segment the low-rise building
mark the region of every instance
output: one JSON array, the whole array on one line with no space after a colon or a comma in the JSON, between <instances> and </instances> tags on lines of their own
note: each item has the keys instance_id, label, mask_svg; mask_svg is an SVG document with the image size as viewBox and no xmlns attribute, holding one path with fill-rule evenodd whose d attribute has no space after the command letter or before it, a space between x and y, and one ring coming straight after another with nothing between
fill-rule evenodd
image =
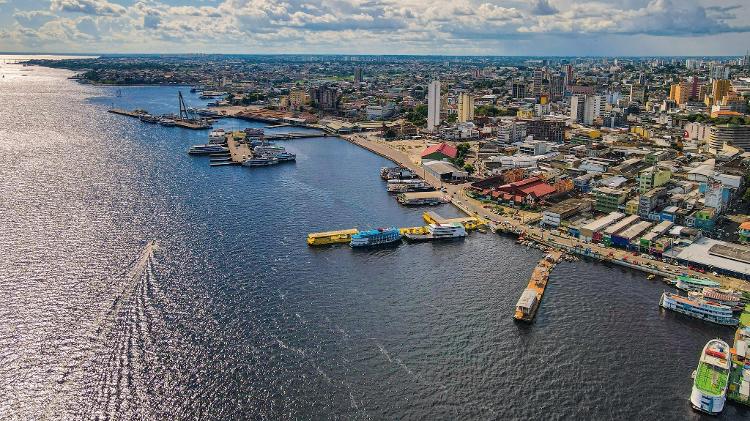
<instances>
[{"instance_id":1,"label":"low-rise building","mask_svg":"<svg viewBox=\"0 0 750 421\"><path fill-rule=\"evenodd\" d=\"M595 209L600 212L608 212L606 213L617 211L627 198L627 191L620 189L616 189L605 187L599 187L593 190L593 193L596 199L595 205Z\"/></svg>"}]
</instances>

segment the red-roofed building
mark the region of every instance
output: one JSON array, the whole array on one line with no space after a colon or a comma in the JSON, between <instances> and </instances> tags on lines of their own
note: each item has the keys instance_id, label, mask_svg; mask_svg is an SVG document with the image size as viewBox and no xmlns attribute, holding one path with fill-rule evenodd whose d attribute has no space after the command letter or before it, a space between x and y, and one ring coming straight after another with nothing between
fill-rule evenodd
<instances>
[{"instance_id":1,"label":"red-roofed building","mask_svg":"<svg viewBox=\"0 0 750 421\"><path fill-rule=\"evenodd\" d=\"M514 182L497 187L496 191L500 193L500 198L506 201L511 201L518 204L524 203L529 204L534 204L555 193L556 193L556 188L537 177L532 177L520 181Z\"/></svg>"},{"instance_id":2,"label":"red-roofed building","mask_svg":"<svg viewBox=\"0 0 750 421\"><path fill-rule=\"evenodd\" d=\"M456 159L458 152L457 148L453 146L446 143L441 143L439 144L430 146L423 151L421 155L422 162L426 161L435 160L441 161L451 159Z\"/></svg>"}]
</instances>

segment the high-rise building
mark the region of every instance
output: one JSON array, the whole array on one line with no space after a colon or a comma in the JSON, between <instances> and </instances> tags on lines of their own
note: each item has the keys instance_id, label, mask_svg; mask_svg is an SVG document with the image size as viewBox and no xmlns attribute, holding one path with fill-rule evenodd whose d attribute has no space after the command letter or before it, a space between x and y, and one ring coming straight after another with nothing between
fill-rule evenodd
<instances>
[{"instance_id":1,"label":"high-rise building","mask_svg":"<svg viewBox=\"0 0 750 421\"><path fill-rule=\"evenodd\" d=\"M301 89L291 89L290 92L288 102L289 100L289 107L294 110L298 110L302 107L309 104L310 100L310 96L305 90Z\"/></svg>"},{"instance_id":2,"label":"high-rise building","mask_svg":"<svg viewBox=\"0 0 750 421\"><path fill-rule=\"evenodd\" d=\"M527 84L522 81L516 81L518 82L513 82L512 87L512 97L515 98L524 98L526 97L527 89Z\"/></svg>"},{"instance_id":3,"label":"high-rise building","mask_svg":"<svg viewBox=\"0 0 750 421\"><path fill-rule=\"evenodd\" d=\"M316 88L312 88L310 92L310 99L315 106L323 110L328 110L330 111L338 109L341 99L341 93L337 88L328 86L321 86Z\"/></svg>"},{"instance_id":4,"label":"high-rise building","mask_svg":"<svg viewBox=\"0 0 750 421\"><path fill-rule=\"evenodd\" d=\"M588 125L592 125L597 117L602 116L604 113L607 101L605 96L595 95L576 95L571 97L571 109L570 114L571 120Z\"/></svg>"},{"instance_id":5,"label":"high-rise building","mask_svg":"<svg viewBox=\"0 0 750 421\"><path fill-rule=\"evenodd\" d=\"M363 71L362 67L355 67L354 72L354 82L357 83L361 83L363 80Z\"/></svg>"},{"instance_id":6,"label":"high-rise building","mask_svg":"<svg viewBox=\"0 0 750 421\"><path fill-rule=\"evenodd\" d=\"M559 101L563 98L565 85L564 82L564 76L559 74L553 74L550 79L550 88L549 86L550 100L553 101Z\"/></svg>"},{"instance_id":7,"label":"high-rise building","mask_svg":"<svg viewBox=\"0 0 750 421\"><path fill-rule=\"evenodd\" d=\"M645 98L646 90L645 86L638 84L632 84L630 91L630 102L637 102L641 104L645 104Z\"/></svg>"},{"instance_id":8,"label":"high-rise building","mask_svg":"<svg viewBox=\"0 0 750 421\"><path fill-rule=\"evenodd\" d=\"M711 79L729 79L729 68L721 63L711 63L709 70L709 75Z\"/></svg>"},{"instance_id":9,"label":"high-rise building","mask_svg":"<svg viewBox=\"0 0 750 421\"><path fill-rule=\"evenodd\" d=\"M428 102L427 129L432 132L440 125L440 108L441 104L440 95L440 83L438 80L434 80L429 84L428 91Z\"/></svg>"},{"instance_id":10,"label":"high-rise building","mask_svg":"<svg viewBox=\"0 0 750 421\"><path fill-rule=\"evenodd\" d=\"M526 134L532 135L535 140L540 140L556 142L564 142L565 123L563 120L551 119L534 119L526 121Z\"/></svg>"},{"instance_id":11,"label":"high-rise building","mask_svg":"<svg viewBox=\"0 0 750 421\"><path fill-rule=\"evenodd\" d=\"M711 95L714 102L718 102L730 91L731 87L731 81L724 79L717 79L712 81L712 86Z\"/></svg>"},{"instance_id":12,"label":"high-rise building","mask_svg":"<svg viewBox=\"0 0 750 421\"><path fill-rule=\"evenodd\" d=\"M690 95L690 85L685 81L681 81L677 84L671 85L670 92L670 98L678 104L681 105L687 103Z\"/></svg>"},{"instance_id":13,"label":"high-rise building","mask_svg":"<svg viewBox=\"0 0 750 421\"><path fill-rule=\"evenodd\" d=\"M565 65L563 69L564 73L564 84L566 87L572 85L574 81L574 77L573 66L569 64Z\"/></svg>"},{"instance_id":14,"label":"high-rise building","mask_svg":"<svg viewBox=\"0 0 750 421\"><path fill-rule=\"evenodd\" d=\"M543 91L543 86L542 88L544 77L544 72L541 70L535 70L533 74L533 83L532 87L534 96L537 100L540 98Z\"/></svg>"},{"instance_id":15,"label":"high-rise building","mask_svg":"<svg viewBox=\"0 0 750 421\"><path fill-rule=\"evenodd\" d=\"M471 94L465 93L460 93L458 100L458 121L461 123L473 121L474 117L474 98Z\"/></svg>"}]
</instances>

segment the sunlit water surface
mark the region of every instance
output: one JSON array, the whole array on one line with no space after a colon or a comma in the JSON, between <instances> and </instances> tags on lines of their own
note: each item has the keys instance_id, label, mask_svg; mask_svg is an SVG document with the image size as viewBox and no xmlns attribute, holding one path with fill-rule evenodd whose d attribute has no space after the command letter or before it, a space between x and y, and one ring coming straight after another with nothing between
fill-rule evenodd
<instances>
[{"instance_id":1,"label":"sunlit water surface","mask_svg":"<svg viewBox=\"0 0 750 421\"><path fill-rule=\"evenodd\" d=\"M190 106L206 105L184 87L93 87L67 80L65 71L4 64L0 72L0 198L0 419L244 419L248 418L445 419L696 419L688 404L692 372L703 344L714 336L730 340L733 331L660 311L657 302L665 285L646 280L643 275L588 262L562 263L554 272L535 324L523 327L512 321L513 308L540 254L492 234L473 234L463 242L409 245L370 251L354 251L346 246L312 250L304 243L307 232L351 227L410 226L421 224L421 209L400 207L386 192L377 170L389 162L335 137L284 142L298 162L266 168L209 167L207 159L187 156L188 145L205 142L207 133L149 125L105 112L109 107L144 108L156 113L177 112L177 90L182 90ZM749 412L729 404L721 419L747 419ZM263 127L257 123L226 120L218 125L230 128ZM152 259L138 260L150 239L159 241ZM434 210L449 217L459 213L447 204Z\"/></svg>"}]
</instances>

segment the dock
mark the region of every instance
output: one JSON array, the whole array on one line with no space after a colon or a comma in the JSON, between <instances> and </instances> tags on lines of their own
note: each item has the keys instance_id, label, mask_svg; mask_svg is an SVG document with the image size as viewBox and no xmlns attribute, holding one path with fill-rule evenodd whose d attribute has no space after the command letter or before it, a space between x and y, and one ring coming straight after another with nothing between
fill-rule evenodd
<instances>
[{"instance_id":1,"label":"dock","mask_svg":"<svg viewBox=\"0 0 750 421\"><path fill-rule=\"evenodd\" d=\"M195 120L183 119L171 117L174 122L174 127L184 128L194 130L202 130L211 128L211 125L204 120ZM114 108L106 111L113 114L136 118L140 118L143 115L150 114L144 110L127 110Z\"/></svg>"},{"instance_id":2,"label":"dock","mask_svg":"<svg viewBox=\"0 0 750 421\"><path fill-rule=\"evenodd\" d=\"M113 108L108 110L109 113L131 117L138 118L142 115L146 113L145 112L141 110L135 110L131 111L122 109L117 109Z\"/></svg>"},{"instance_id":3,"label":"dock","mask_svg":"<svg viewBox=\"0 0 750 421\"><path fill-rule=\"evenodd\" d=\"M243 133L241 137L238 132L227 134L227 146L229 149L229 157L233 165L241 165L246 160L252 157L253 155L250 145L245 142L240 142L245 138Z\"/></svg>"},{"instance_id":4,"label":"dock","mask_svg":"<svg viewBox=\"0 0 750 421\"><path fill-rule=\"evenodd\" d=\"M530 322L534 319L540 304L548 282L550 272L554 267L562 258L563 253L555 250L547 254L544 258L539 261L532 274L527 287L523 292L517 303L514 318L519 321Z\"/></svg>"},{"instance_id":5,"label":"dock","mask_svg":"<svg viewBox=\"0 0 750 421\"><path fill-rule=\"evenodd\" d=\"M442 224L459 223L463 225L467 231L470 230L474 230L486 224L486 221L480 218L471 216L469 217L445 218L432 211L423 212L423 219L429 224Z\"/></svg>"}]
</instances>

